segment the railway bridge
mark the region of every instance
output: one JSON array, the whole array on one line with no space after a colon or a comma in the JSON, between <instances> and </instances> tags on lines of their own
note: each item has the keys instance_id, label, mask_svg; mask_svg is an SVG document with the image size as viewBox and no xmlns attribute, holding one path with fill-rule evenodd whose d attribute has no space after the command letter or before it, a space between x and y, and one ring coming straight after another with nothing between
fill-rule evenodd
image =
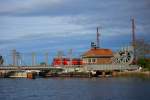
<instances>
[{"instance_id":1,"label":"railway bridge","mask_svg":"<svg viewBox=\"0 0 150 100\"><path fill-rule=\"evenodd\" d=\"M51 66L0 66L0 71L3 70L54 70L69 69L82 68L86 70L84 71L90 71L99 70L103 71L106 70L104 71L110 70L108 71L113 70L111 71L116 70L120 71L127 70L135 70L139 68L139 66L137 65L129 65L113 64L107 64L95 65L91 64L93 65L77 65L67 66L69 65L65 66L66 65L62 66L55 67Z\"/></svg>"},{"instance_id":2,"label":"railway bridge","mask_svg":"<svg viewBox=\"0 0 150 100\"><path fill-rule=\"evenodd\" d=\"M78 65L72 66L62 66L58 67L48 66L1 66L0 69L0 74L12 74L12 73L14 74L22 71L23 72L27 72L25 73L31 72L35 72L40 73L38 72L50 73L48 72L52 73L65 72L65 73L74 72L86 72L84 73L90 72L94 72L94 73L99 75L103 75L103 76L107 74L111 75L115 73L116 72L118 72L128 70L136 70L140 67L136 65L111 65L113 64L109 65L111 64L97 65L93 65L93 64L91 65L82 65L82 66L80 65L76 66Z\"/></svg>"}]
</instances>

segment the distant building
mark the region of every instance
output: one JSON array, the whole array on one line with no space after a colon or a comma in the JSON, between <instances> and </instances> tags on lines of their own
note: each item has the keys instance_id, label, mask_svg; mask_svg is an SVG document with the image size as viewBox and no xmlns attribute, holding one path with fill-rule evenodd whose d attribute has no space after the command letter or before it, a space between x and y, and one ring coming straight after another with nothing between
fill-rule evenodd
<instances>
[{"instance_id":1,"label":"distant building","mask_svg":"<svg viewBox=\"0 0 150 100\"><path fill-rule=\"evenodd\" d=\"M84 64L108 64L112 63L111 57L112 58L113 57L113 53L112 50L109 49L97 48L94 47L92 48L86 52L82 55L83 63Z\"/></svg>"}]
</instances>

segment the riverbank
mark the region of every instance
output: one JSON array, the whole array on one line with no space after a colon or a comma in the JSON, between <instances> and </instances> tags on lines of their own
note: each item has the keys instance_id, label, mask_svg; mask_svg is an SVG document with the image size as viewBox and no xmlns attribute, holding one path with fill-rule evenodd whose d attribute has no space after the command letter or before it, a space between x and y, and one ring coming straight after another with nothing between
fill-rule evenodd
<instances>
[{"instance_id":1,"label":"riverbank","mask_svg":"<svg viewBox=\"0 0 150 100\"><path fill-rule=\"evenodd\" d=\"M127 71L123 72L117 72L116 76L115 74L116 77L121 76L135 76L146 77L150 77L150 71Z\"/></svg>"},{"instance_id":2,"label":"riverbank","mask_svg":"<svg viewBox=\"0 0 150 100\"><path fill-rule=\"evenodd\" d=\"M41 78L50 77L48 78L53 77L69 77L84 78L100 77L118 77L123 76L128 77L128 76L132 77L133 76L146 77L150 77L150 71L120 71L122 72L118 71L102 71L93 73L91 72L75 72L59 73L55 73L47 72L49 73L43 72L38 72L40 73L32 72L28 73L21 71L17 72L5 73L0 73L0 77L3 78L28 78L33 79L41 77Z\"/></svg>"},{"instance_id":3,"label":"riverbank","mask_svg":"<svg viewBox=\"0 0 150 100\"><path fill-rule=\"evenodd\" d=\"M111 72L105 71L107 72L102 72L93 74L90 72L75 72L61 73L60 74L56 73L53 73L49 74L51 73L47 74L41 76L44 77L72 77L81 78L85 78L100 77L98 78L105 77L123 77L121 76L126 77L133 77L131 76L136 77L136 76L139 77L146 77L150 78L150 71L127 71L121 72L115 71Z\"/></svg>"}]
</instances>

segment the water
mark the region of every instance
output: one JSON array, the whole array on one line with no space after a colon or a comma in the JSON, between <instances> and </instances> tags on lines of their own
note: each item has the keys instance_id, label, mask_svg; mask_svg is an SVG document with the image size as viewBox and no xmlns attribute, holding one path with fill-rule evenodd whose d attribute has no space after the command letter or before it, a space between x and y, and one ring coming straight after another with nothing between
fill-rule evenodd
<instances>
[{"instance_id":1,"label":"water","mask_svg":"<svg viewBox=\"0 0 150 100\"><path fill-rule=\"evenodd\" d=\"M93 79L85 78L51 78L47 79L39 78L34 80L28 79L0 79L0 100L150 100L150 79L134 78L129 78L125 77L127 78L97 78Z\"/></svg>"}]
</instances>

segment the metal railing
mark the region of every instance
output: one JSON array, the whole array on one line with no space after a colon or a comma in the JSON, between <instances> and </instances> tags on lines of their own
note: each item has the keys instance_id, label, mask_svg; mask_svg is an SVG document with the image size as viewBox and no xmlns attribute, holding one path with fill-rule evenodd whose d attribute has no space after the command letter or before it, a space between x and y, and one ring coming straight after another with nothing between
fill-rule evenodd
<instances>
[{"instance_id":1,"label":"metal railing","mask_svg":"<svg viewBox=\"0 0 150 100\"><path fill-rule=\"evenodd\" d=\"M135 70L139 68L139 66L137 65L123 65L117 64L119 65L107 64L103 64L99 65L77 65L67 66L69 65L65 66L58 66L56 67L48 65L50 66L0 66L0 70L20 70L18 69L23 70L43 70L41 69L45 70L52 69L56 69L71 68L84 68L88 70L121 70L119 71L124 70Z\"/></svg>"},{"instance_id":2,"label":"metal railing","mask_svg":"<svg viewBox=\"0 0 150 100\"><path fill-rule=\"evenodd\" d=\"M136 70L140 67L137 65L121 65L117 64L119 65L105 64L101 64L103 65L86 65L84 66L88 69L86 70L121 70L119 71L126 70Z\"/></svg>"}]
</instances>

